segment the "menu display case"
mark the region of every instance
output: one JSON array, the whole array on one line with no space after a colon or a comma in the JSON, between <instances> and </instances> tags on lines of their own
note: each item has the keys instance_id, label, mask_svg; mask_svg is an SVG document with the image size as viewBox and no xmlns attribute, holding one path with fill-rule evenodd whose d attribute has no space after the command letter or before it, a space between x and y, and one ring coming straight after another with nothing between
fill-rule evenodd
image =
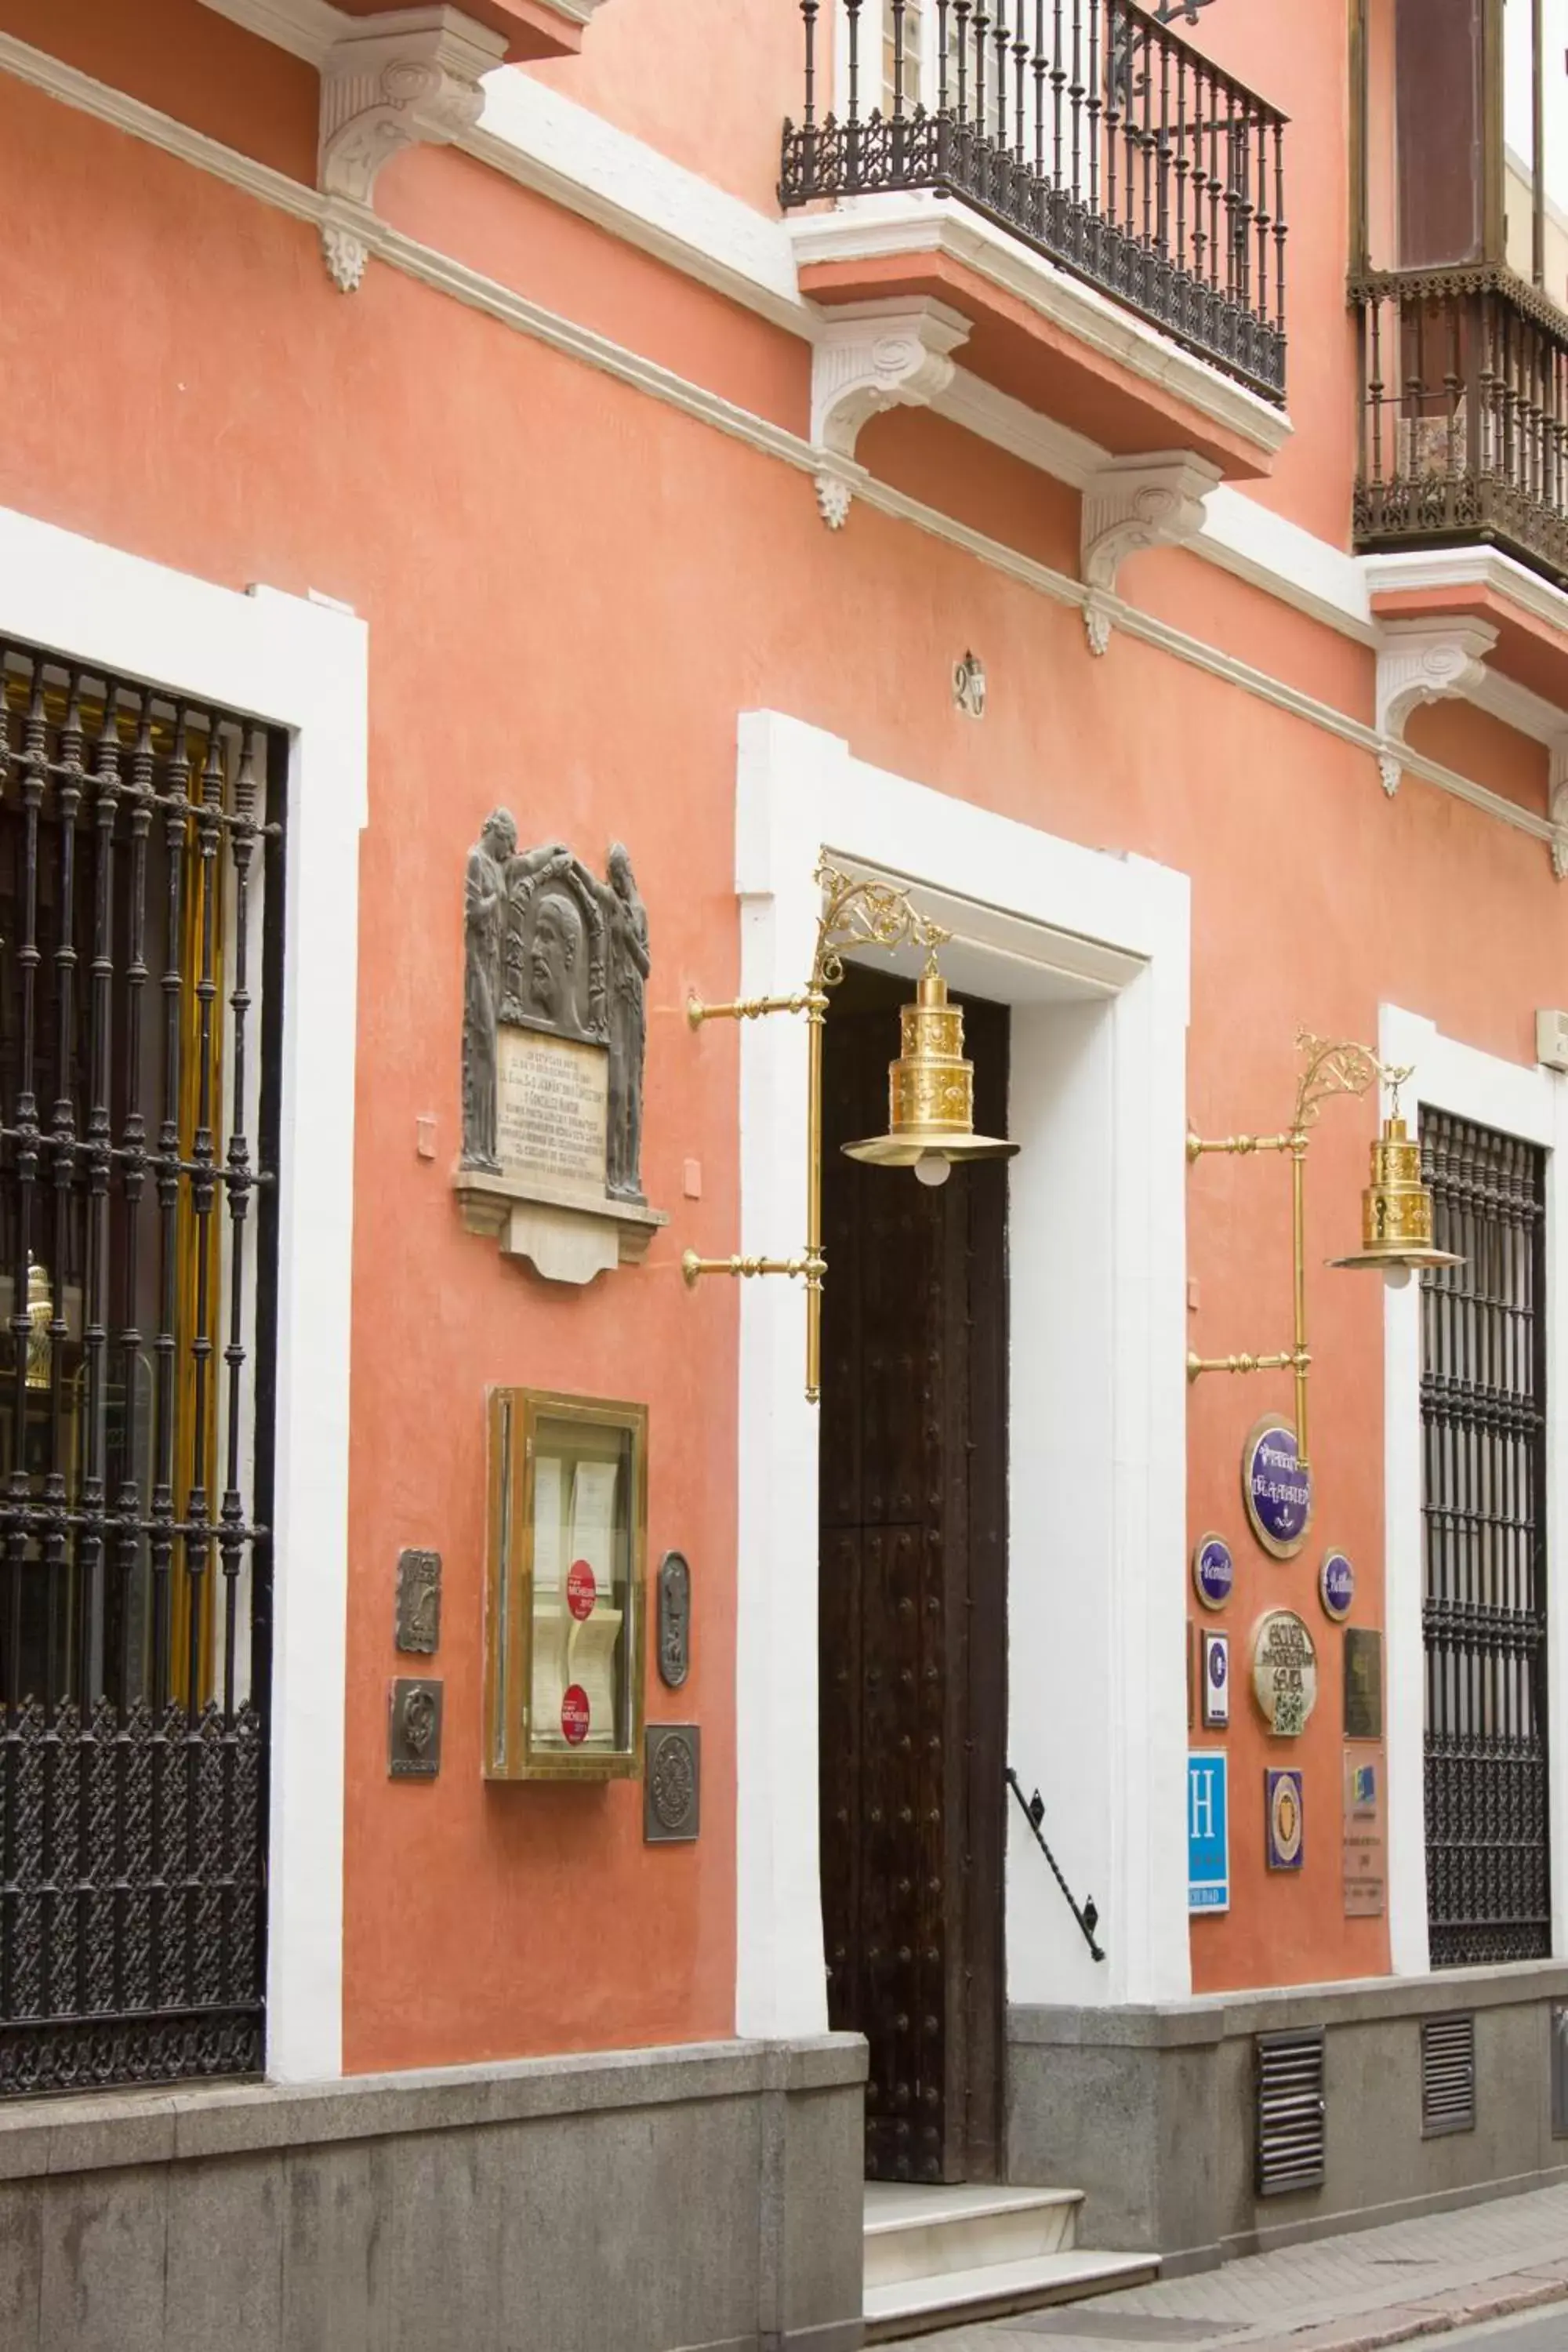
<instances>
[{"instance_id":1,"label":"menu display case","mask_svg":"<svg viewBox=\"0 0 1568 2352\"><path fill-rule=\"evenodd\" d=\"M647 1513L647 1407L520 1389L493 1390L489 1400L489 1513L486 1614L485 1774L491 1780L592 1780L639 1777L641 1768L644 1591Z\"/></svg>"}]
</instances>

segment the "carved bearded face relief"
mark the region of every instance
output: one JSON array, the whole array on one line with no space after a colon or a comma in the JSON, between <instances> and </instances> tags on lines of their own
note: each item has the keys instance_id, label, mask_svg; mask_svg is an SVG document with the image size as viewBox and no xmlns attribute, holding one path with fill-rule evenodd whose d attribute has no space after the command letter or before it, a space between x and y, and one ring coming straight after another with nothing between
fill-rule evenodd
<instances>
[{"instance_id":1,"label":"carved bearded face relief","mask_svg":"<svg viewBox=\"0 0 1568 2352\"><path fill-rule=\"evenodd\" d=\"M552 1024L576 1017L574 976L581 958L583 936L582 918L574 904L559 893L549 893L539 901L529 953L531 995L535 1008Z\"/></svg>"}]
</instances>

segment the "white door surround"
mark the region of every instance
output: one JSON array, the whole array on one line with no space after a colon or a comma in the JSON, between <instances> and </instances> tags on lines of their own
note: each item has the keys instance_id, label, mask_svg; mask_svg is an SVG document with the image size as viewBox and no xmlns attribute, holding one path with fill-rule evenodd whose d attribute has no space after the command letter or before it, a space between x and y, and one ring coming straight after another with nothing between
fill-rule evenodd
<instances>
[{"instance_id":1,"label":"white door surround","mask_svg":"<svg viewBox=\"0 0 1568 2352\"><path fill-rule=\"evenodd\" d=\"M795 992L810 969L820 903L812 875L824 848L840 866L914 884L920 903L958 933L943 961L954 982L1014 1005L1010 1131L1024 1146L1010 1172L1011 1292L1009 1743L1020 1776L1046 1792L1047 1826L1077 1893L1093 1887L1109 1958L1095 1966L1015 1807L1010 1820L1006 1928L1009 2000L1121 2003L1180 1999L1190 1991L1184 1843L1185 1072L1191 893L1186 877L1142 859L1098 853L865 764L842 740L773 711L740 719L736 886L741 903L741 994ZM817 1825L817 1411L803 1398L804 1307L799 1286L778 1278L742 1286L737 1671L737 2032L767 2038L819 2032L826 2021ZM784 1016L741 1026L741 1251L791 1255L801 1246L806 1147L805 1024Z\"/></svg>"},{"instance_id":2,"label":"white door surround","mask_svg":"<svg viewBox=\"0 0 1568 2352\"><path fill-rule=\"evenodd\" d=\"M342 2074L342 1892L349 1381L360 832L365 821L367 788L367 630L342 609L261 589L240 594L9 510L0 509L0 632L120 676L147 679L290 730L281 1094L273 1552L275 1563L267 2002L268 2076L301 2082Z\"/></svg>"},{"instance_id":3,"label":"white door surround","mask_svg":"<svg viewBox=\"0 0 1568 2352\"><path fill-rule=\"evenodd\" d=\"M1568 1952L1568 1740L1558 1736L1568 1684L1568 1613L1553 1590L1560 1531L1568 1522L1568 1081L1542 1066L1521 1065L1446 1037L1428 1019L1386 1004L1380 1013L1379 1052L1385 1063L1415 1066L1405 1109L1413 1123L1421 1104L1520 1139L1546 1150L1547 1480L1549 1802L1553 1953ZM1425 1666L1423 1601L1420 1292L1415 1285L1384 1294L1386 1725L1388 1764L1389 1918L1392 1969L1396 1975L1424 1974L1429 1967L1424 1792Z\"/></svg>"}]
</instances>

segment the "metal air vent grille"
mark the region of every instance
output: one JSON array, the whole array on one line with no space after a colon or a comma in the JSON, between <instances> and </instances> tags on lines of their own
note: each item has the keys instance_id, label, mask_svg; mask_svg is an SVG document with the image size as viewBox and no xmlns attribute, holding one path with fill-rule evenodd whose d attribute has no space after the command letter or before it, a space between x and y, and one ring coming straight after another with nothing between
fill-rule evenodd
<instances>
[{"instance_id":1,"label":"metal air vent grille","mask_svg":"<svg viewBox=\"0 0 1568 2352\"><path fill-rule=\"evenodd\" d=\"M1320 2029L1260 2035L1256 2040L1257 2129L1256 2191L1261 2198L1321 2186L1325 2177L1324 2034Z\"/></svg>"},{"instance_id":2,"label":"metal air vent grille","mask_svg":"<svg viewBox=\"0 0 1568 2352\"><path fill-rule=\"evenodd\" d=\"M1474 2130L1476 2124L1475 2020L1469 2013L1427 2020L1421 2026L1422 2131L1425 2137Z\"/></svg>"}]
</instances>

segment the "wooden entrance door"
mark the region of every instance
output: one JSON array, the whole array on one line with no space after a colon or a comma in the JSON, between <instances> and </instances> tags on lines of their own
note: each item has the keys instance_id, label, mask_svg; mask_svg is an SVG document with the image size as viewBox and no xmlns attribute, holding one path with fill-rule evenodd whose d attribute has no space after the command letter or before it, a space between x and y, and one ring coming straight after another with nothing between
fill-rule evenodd
<instances>
[{"instance_id":1,"label":"wooden entrance door","mask_svg":"<svg viewBox=\"0 0 1568 2352\"><path fill-rule=\"evenodd\" d=\"M942 1189L924 1188L910 1171L868 1168L845 1159L838 1146L886 1128L889 1068L910 983L849 968L826 1026L824 1229L826 1259L820 1449L820 1767L823 1894L831 2025L868 2037L866 2173L876 2179L989 2180L998 2177L1003 2018L1002 1882L1005 1821L1006 1407L1006 1181L1001 1164L955 1171ZM976 1066L976 1127L1005 1134L1008 1027L1005 1007L966 1003L966 1049Z\"/></svg>"}]
</instances>

